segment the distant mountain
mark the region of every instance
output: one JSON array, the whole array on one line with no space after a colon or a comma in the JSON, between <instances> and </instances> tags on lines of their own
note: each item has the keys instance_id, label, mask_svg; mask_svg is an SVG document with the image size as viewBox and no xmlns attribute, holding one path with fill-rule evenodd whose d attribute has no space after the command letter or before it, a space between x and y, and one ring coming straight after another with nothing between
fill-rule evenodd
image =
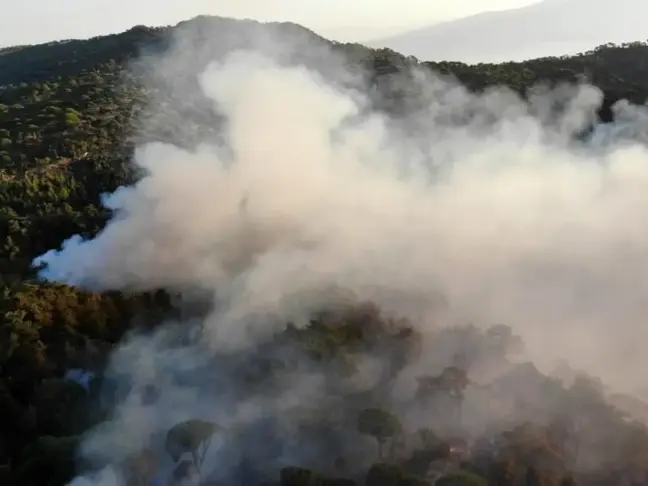
<instances>
[{"instance_id":1,"label":"distant mountain","mask_svg":"<svg viewBox=\"0 0 648 486\"><path fill-rule=\"evenodd\" d=\"M412 55L424 61L435 61L448 60L472 63L518 61L547 56L558 56L587 51L594 47L605 43L644 40L648 39L648 26L645 20L648 16L648 0L545 0L531 6L503 11L484 13L450 22L439 24L368 43L371 48L388 47L403 54Z\"/></svg>"}]
</instances>

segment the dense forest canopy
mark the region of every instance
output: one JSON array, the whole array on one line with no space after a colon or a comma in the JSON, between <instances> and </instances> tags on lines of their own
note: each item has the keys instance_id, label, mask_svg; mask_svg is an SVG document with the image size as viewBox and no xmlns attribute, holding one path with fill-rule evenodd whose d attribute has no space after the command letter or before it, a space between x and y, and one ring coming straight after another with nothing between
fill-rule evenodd
<instances>
[{"instance_id":1,"label":"dense forest canopy","mask_svg":"<svg viewBox=\"0 0 648 486\"><path fill-rule=\"evenodd\" d=\"M254 313L246 308L245 325L213 328L214 300L228 308L227 319L251 304L270 306L224 282L246 283L243 270L263 251L262 240L281 240L258 207L291 192L249 192L236 203L249 226L219 227L240 239L207 241L212 246L231 245L234 256L195 280L197 269L189 259L176 269L138 267L160 248L142 245L143 258L130 261L111 242L118 230L102 232L108 221L129 222L128 203L145 207L155 195L156 173L170 192L181 187L185 174L204 165L203 142L222 142L226 131L234 140L218 146L226 152L256 134L241 127L239 107L213 105L235 95L236 76L260 76L258 87L275 87L283 118L295 117L293 126L275 118L278 131L262 142L264 151L273 151L273 136L291 138L280 128L294 128L294 147L305 150L321 140L301 127L300 101L325 112L322 119L373 113L396 133L425 128L421 107L432 99L468 99L439 114L439 134L422 137L431 144L452 139L470 107L478 121L473 139L495 143L502 134L491 103L506 98L516 110L539 93L537 86L590 81L603 91L602 105L591 102L592 116L567 129L571 138L583 141L599 121L612 122L614 113L638 116L618 99L641 105L648 96L648 44L603 45L581 55L496 65L422 61L393 52L328 41L299 26L201 17L165 29L137 26L121 34L0 50L0 263L0 484L27 486L97 484L149 485L169 478L170 484L280 484L287 486L332 484L477 486L560 485L643 485L648 483L648 405L635 396L607 393L604 383L567 365L547 376L525 358L525 343L512 323L483 322L422 326L415 313L439 297L422 288L421 295L393 294L391 284L378 281L367 295L334 288L314 297L301 287L300 268L270 268L255 284L284 291L279 273L291 271L298 302L314 304L288 313ZM399 214L395 208L409 197L366 174L388 206L377 225L362 205L377 195L336 176L329 180L342 214L356 212L367 219L328 227L345 237L339 251L362 244L361 231L400 227L385 220L429 215L422 208ZM224 199L233 184L219 173L196 173L182 194L197 201L202 190ZM249 48L273 58L274 65L251 66L245 55L200 79L210 62ZM155 218L166 210L161 203L137 221L136 242L156 241ZM212 221L205 214L220 212L206 198L190 215L175 213L176 220ZM180 260L186 234L177 233L164 250L170 262ZM164 177L158 172L172 159L185 157L186 165ZM295 254L317 247L316 231L298 242ZM332 93L336 89L363 93L365 99L357 104ZM155 145L134 165L134 150L152 141L175 145ZM371 262L361 246L344 268ZM273 124L274 110L264 115L259 104L259 130ZM353 136L381 133L379 128L360 124ZM298 65L318 73L320 81L289 68ZM258 179L240 179L248 183L274 181L262 169ZM406 266L408 242L395 249ZM91 260L101 255L111 264L99 269ZM251 344L246 333L270 329ZM249 91L253 99L239 104L256 110L256 91ZM519 317L533 323L540 317L519 311ZM84 246L84 241L108 241L105 247ZM196 245L195 252L208 255L213 247ZM492 86L507 86L509 91L491 94ZM67 241L67 251L47 254ZM629 132L632 139L643 137L638 128ZM389 268L369 275L386 277ZM369 155L390 151L382 145ZM516 238L515 227L502 237ZM451 90L457 79L465 88ZM640 199L642 186L630 193ZM312 219L327 219L315 211Z\"/></svg>"}]
</instances>

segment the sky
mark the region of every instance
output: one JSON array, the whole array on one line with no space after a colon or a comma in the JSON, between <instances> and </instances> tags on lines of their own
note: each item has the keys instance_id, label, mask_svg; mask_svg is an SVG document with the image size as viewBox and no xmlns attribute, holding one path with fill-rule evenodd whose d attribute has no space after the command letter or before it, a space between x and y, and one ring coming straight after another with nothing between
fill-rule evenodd
<instances>
[{"instance_id":1,"label":"sky","mask_svg":"<svg viewBox=\"0 0 648 486\"><path fill-rule=\"evenodd\" d=\"M0 17L0 46L31 44L71 38L83 38L123 31L135 25L169 25L201 14L254 19L262 21L292 21L306 26L331 39L342 41L362 41L394 34L400 32L485 11L519 7L531 4L534 0L309 0L59 0L3 0L3 13Z\"/></svg>"}]
</instances>

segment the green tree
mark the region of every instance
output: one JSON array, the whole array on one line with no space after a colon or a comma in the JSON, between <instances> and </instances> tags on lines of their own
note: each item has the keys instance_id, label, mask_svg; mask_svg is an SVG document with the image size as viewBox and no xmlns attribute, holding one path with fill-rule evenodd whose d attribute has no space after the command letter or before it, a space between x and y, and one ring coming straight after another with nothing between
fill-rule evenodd
<instances>
[{"instance_id":1,"label":"green tree","mask_svg":"<svg viewBox=\"0 0 648 486\"><path fill-rule=\"evenodd\" d=\"M165 449L176 463L184 453L190 453L195 467L199 472L211 442L212 437L219 427L214 423L196 419L192 419L178 424L169 429L166 436Z\"/></svg>"},{"instance_id":2,"label":"green tree","mask_svg":"<svg viewBox=\"0 0 648 486\"><path fill-rule=\"evenodd\" d=\"M360 433L373 437L378 442L378 460L382 462L384 455L384 446L387 440L396 438L402 432L402 428L400 423L396 416L385 410L377 408L369 408L363 410L358 414L357 421L357 426Z\"/></svg>"},{"instance_id":3,"label":"green tree","mask_svg":"<svg viewBox=\"0 0 648 486\"><path fill-rule=\"evenodd\" d=\"M488 486L488 483L486 479L473 473L461 471L445 475L436 480L435 486Z\"/></svg>"},{"instance_id":4,"label":"green tree","mask_svg":"<svg viewBox=\"0 0 648 486\"><path fill-rule=\"evenodd\" d=\"M404 472L398 466L382 463L377 463L372 466L367 473L365 482L366 486L399 486L402 482L405 476Z\"/></svg>"},{"instance_id":5,"label":"green tree","mask_svg":"<svg viewBox=\"0 0 648 486\"><path fill-rule=\"evenodd\" d=\"M285 467L280 472L280 486L323 486L324 484L323 478L312 470L299 467Z\"/></svg>"}]
</instances>

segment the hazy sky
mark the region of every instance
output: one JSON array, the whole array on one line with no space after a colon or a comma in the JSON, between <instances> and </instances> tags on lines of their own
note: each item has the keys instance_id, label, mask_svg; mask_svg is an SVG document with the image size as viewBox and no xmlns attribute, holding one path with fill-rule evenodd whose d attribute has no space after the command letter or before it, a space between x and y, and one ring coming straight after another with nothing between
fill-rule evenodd
<instances>
[{"instance_id":1,"label":"hazy sky","mask_svg":"<svg viewBox=\"0 0 648 486\"><path fill-rule=\"evenodd\" d=\"M324 35L337 40L363 40L484 11L504 9L532 4L535 0L20 0L16 1L4 0L3 11L0 17L0 46L34 43L70 38L82 38L125 30L136 24L153 25L168 25L201 14L251 18L262 20L290 20L312 28Z\"/></svg>"}]
</instances>

